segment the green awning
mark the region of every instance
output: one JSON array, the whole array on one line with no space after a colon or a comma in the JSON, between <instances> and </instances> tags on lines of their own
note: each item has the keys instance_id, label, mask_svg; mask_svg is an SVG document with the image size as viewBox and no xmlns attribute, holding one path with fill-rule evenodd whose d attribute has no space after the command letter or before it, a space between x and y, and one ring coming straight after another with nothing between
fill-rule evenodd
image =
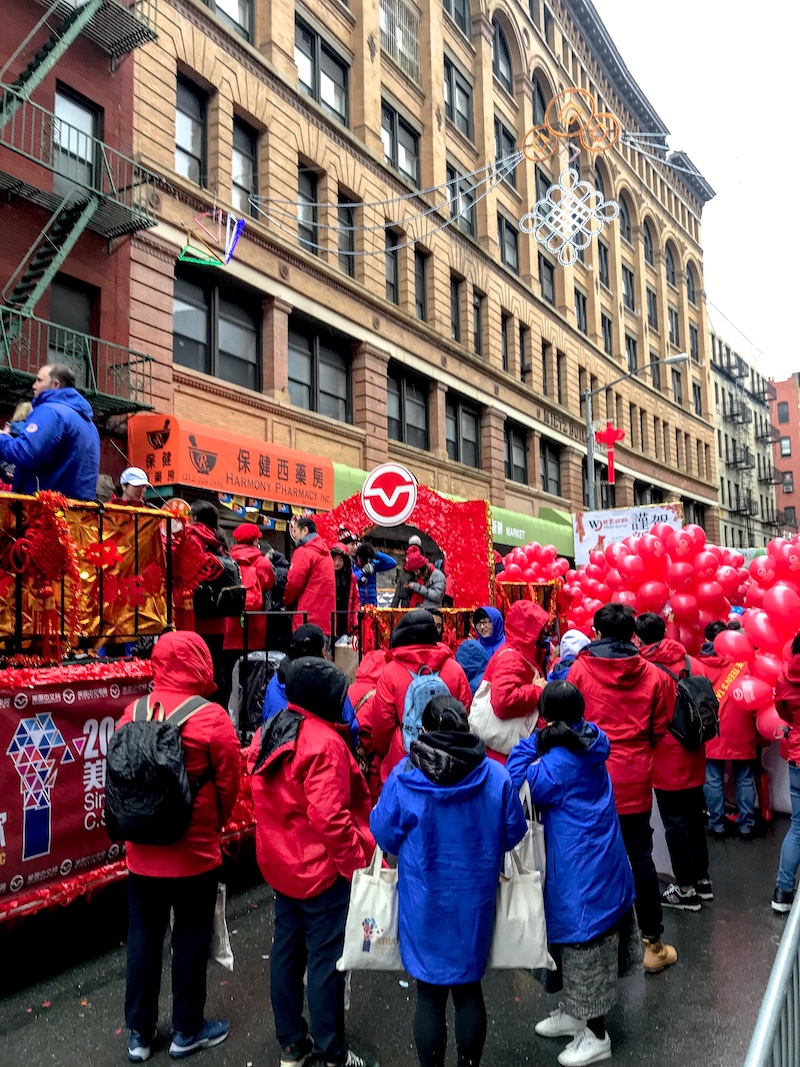
<instances>
[{"instance_id":1,"label":"green awning","mask_svg":"<svg viewBox=\"0 0 800 1067\"><path fill-rule=\"evenodd\" d=\"M523 545L535 540L542 544L553 544L560 555L571 557L575 556L571 516L552 509L545 509L550 513L558 516L558 522L551 518L535 517L492 506L493 537L495 541L501 544L514 546ZM561 515L570 521L562 521Z\"/></svg>"},{"instance_id":2,"label":"green awning","mask_svg":"<svg viewBox=\"0 0 800 1067\"><path fill-rule=\"evenodd\" d=\"M351 468L345 465L333 462L334 474L334 507L353 495L361 492L368 472L355 468Z\"/></svg>"}]
</instances>

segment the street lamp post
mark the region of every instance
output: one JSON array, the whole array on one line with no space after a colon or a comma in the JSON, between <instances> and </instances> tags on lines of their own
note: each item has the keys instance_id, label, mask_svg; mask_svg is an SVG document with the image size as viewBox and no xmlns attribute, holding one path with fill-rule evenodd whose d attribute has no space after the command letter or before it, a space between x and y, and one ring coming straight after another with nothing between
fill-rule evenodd
<instances>
[{"instance_id":1,"label":"street lamp post","mask_svg":"<svg viewBox=\"0 0 800 1067\"><path fill-rule=\"evenodd\" d=\"M654 365L671 365L682 364L688 361L689 357L687 353L680 353L663 358L651 361L594 390L587 390L582 393L585 405L587 470L588 510L592 512L595 508L595 466L594 462L595 444L592 415L592 397L630 378L634 377L644 370L650 368Z\"/></svg>"}]
</instances>

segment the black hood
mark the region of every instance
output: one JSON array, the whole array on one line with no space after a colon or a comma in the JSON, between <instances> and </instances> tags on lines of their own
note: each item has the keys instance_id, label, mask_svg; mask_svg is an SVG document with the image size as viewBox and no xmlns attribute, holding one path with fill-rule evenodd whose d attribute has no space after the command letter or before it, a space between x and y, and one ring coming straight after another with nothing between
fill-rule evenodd
<instances>
[{"instance_id":1,"label":"black hood","mask_svg":"<svg viewBox=\"0 0 800 1067\"><path fill-rule=\"evenodd\" d=\"M460 782L476 769L486 757L486 748L482 739L472 733L458 733L450 731L433 731L420 735L419 739L411 743L410 756L411 762L433 783L444 786L451 786Z\"/></svg>"},{"instance_id":2,"label":"black hood","mask_svg":"<svg viewBox=\"0 0 800 1067\"><path fill-rule=\"evenodd\" d=\"M343 721L342 712L349 684L348 676L329 661L314 657L301 657L290 664L285 672L286 680L285 685L287 698L290 704L310 712L327 722L341 724Z\"/></svg>"},{"instance_id":3,"label":"black hood","mask_svg":"<svg viewBox=\"0 0 800 1067\"><path fill-rule=\"evenodd\" d=\"M279 749L293 745L296 740L304 717L299 713L285 708L262 725L261 740L258 757L254 766L253 773L258 773L267 761L277 753Z\"/></svg>"},{"instance_id":4,"label":"black hood","mask_svg":"<svg viewBox=\"0 0 800 1067\"><path fill-rule=\"evenodd\" d=\"M600 638L587 645L587 653L600 658L609 659L626 658L639 655L639 649L631 642L627 642L612 638Z\"/></svg>"},{"instance_id":5,"label":"black hood","mask_svg":"<svg viewBox=\"0 0 800 1067\"><path fill-rule=\"evenodd\" d=\"M391 635L390 649L415 645L436 645L439 640L433 617L429 611L422 609L409 611L398 623Z\"/></svg>"}]
</instances>

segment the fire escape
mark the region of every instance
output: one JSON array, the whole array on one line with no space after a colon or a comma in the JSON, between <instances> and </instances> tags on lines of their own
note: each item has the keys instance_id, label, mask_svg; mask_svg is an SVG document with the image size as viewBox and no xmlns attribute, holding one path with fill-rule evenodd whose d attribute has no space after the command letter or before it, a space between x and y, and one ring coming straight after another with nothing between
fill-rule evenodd
<instances>
[{"instance_id":1,"label":"fire escape","mask_svg":"<svg viewBox=\"0 0 800 1067\"><path fill-rule=\"evenodd\" d=\"M772 449L770 449L770 459L759 478L759 483L769 488L771 494L769 524L780 535L786 526L786 517L784 511L776 507L775 503L774 490L783 484L783 471L775 468L772 462ZM771 417L767 417L756 430L756 439L759 443L774 446L780 440L780 433L777 427L771 423ZM766 380L763 390L756 396L760 403L769 407L773 403L777 401L777 392L773 383Z\"/></svg>"},{"instance_id":2,"label":"fire escape","mask_svg":"<svg viewBox=\"0 0 800 1067\"><path fill-rule=\"evenodd\" d=\"M747 364L738 356L732 354L724 360L722 369L733 385L731 400L723 415L724 422L729 426L732 451L726 458L726 466L734 473L735 499L731 504L731 512L742 522L748 546L754 545L754 521L759 515L758 495L753 488L753 472L756 466L756 458L749 446L750 436L749 427L753 420L753 410L748 402L746 387L749 371Z\"/></svg>"},{"instance_id":3,"label":"fire escape","mask_svg":"<svg viewBox=\"0 0 800 1067\"><path fill-rule=\"evenodd\" d=\"M89 230L111 241L155 225L156 176L98 139L70 125L30 99L33 93L80 35L90 40L109 56L112 67L135 48L155 40L156 0L44 0L45 13L0 71L0 189L10 204L17 196L46 210L50 217L10 278L3 285L0 303L0 386L7 395L26 398L39 365L52 360L69 364L75 372L77 384L100 415L119 414L152 407L152 358L39 318L32 313L82 234ZM45 27L50 38L31 55L32 42ZM10 71L22 61L24 68L9 82Z\"/></svg>"}]
</instances>

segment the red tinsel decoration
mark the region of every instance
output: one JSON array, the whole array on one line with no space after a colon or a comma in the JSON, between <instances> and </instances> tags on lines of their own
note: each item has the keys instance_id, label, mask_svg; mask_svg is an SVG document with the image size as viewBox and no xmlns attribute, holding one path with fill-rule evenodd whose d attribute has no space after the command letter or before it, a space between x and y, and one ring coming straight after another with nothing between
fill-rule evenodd
<instances>
[{"instance_id":1,"label":"red tinsel decoration","mask_svg":"<svg viewBox=\"0 0 800 1067\"><path fill-rule=\"evenodd\" d=\"M104 680L113 674L114 679L126 678L139 679L152 677L152 668L149 660L112 660L97 659L88 663L74 664L57 667L34 664L21 668L8 667L0 672L0 689L20 689L48 685L65 685L89 681ZM35 657L13 657L13 661L30 660Z\"/></svg>"}]
</instances>

